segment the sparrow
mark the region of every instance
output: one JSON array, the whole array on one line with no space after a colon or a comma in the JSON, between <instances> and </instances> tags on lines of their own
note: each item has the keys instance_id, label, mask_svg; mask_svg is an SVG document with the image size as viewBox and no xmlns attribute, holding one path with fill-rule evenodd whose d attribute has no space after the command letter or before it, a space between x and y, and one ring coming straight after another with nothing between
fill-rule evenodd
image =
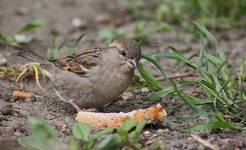
<instances>
[{"instance_id":1,"label":"sparrow","mask_svg":"<svg viewBox=\"0 0 246 150\"><path fill-rule=\"evenodd\" d=\"M138 64L141 54L141 49L137 42L131 39L121 37L115 40L104 48L99 48L85 49L82 53L58 59L51 61L42 57L31 51L24 50L19 52L18 55L40 64L45 71L49 79L45 85L45 89L44 93L49 93L49 95L56 95L62 100L71 104L77 111L81 108L85 109L88 108L96 108L108 103L116 99L126 90L133 79L134 74L134 70Z\"/></svg>"}]
</instances>

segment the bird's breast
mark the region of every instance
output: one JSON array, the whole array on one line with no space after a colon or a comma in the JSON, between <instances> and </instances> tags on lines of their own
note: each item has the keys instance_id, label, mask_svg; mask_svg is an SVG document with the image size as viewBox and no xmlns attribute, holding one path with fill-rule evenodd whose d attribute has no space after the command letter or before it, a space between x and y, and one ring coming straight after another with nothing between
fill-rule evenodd
<instances>
[{"instance_id":1,"label":"bird's breast","mask_svg":"<svg viewBox=\"0 0 246 150\"><path fill-rule=\"evenodd\" d=\"M115 99L128 87L132 80L134 74L134 70L129 70L127 71L123 69L123 70L120 68L116 68L110 67L112 68L105 68L98 71L97 79L94 79L94 83L93 81L96 91L97 89L97 93L100 93L101 99L104 101L111 101Z\"/></svg>"}]
</instances>

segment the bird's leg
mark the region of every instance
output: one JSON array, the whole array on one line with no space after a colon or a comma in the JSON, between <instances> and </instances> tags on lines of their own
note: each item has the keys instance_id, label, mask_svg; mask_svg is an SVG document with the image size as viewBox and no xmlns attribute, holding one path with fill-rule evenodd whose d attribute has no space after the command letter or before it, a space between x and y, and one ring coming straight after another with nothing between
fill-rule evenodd
<instances>
[{"instance_id":1,"label":"bird's leg","mask_svg":"<svg viewBox=\"0 0 246 150\"><path fill-rule=\"evenodd\" d=\"M75 103L73 99L71 99L67 102L70 104L75 108L77 112L82 111L82 109Z\"/></svg>"},{"instance_id":2,"label":"bird's leg","mask_svg":"<svg viewBox=\"0 0 246 150\"><path fill-rule=\"evenodd\" d=\"M70 104L75 108L77 112L81 111L92 112L97 112L97 109L93 108L87 109L82 109L75 103L73 99L71 99L67 102Z\"/></svg>"},{"instance_id":3,"label":"bird's leg","mask_svg":"<svg viewBox=\"0 0 246 150\"><path fill-rule=\"evenodd\" d=\"M93 109L82 109L75 103L73 99L71 99L67 101L65 99L55 87L53 87L53 91L54 90L56 95L64 102L66 102L72 105L74 109L78 112L81 111L95 112L98 110L91 108Z\"/></svg>"}]
</instances>

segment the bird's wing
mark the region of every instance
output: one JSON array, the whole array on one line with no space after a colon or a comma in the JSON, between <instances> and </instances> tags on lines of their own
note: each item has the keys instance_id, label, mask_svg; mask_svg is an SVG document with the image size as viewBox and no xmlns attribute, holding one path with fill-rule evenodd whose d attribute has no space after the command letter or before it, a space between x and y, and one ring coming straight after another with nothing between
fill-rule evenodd
<instances>
[{"instance_id":1,"label":"bird's wing","mask_svg":"<svg viewBox=\"0 0 246 150\"><path fill-rule=\"evenodd\" d=\"M87 74L93 66L96 66L100 60L99 58L101 55L102 51L106 50L104 49L106 48L94 48L92 49L84 50L84 52L76 55L58 59L54 62L57 66L61 68L77 74L81 76L83 76Z\"/></svg>"}]
</instances>

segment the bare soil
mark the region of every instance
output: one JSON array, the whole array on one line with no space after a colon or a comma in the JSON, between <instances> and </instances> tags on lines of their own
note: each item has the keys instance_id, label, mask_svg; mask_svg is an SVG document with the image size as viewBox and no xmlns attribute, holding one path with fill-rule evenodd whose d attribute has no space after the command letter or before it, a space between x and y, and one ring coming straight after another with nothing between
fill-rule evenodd
<instances>
[{"instance_id":1,"label":"bare soil","mask_svg":"<svg viewBox=\"0 0 246 150\"><path fill-rule=\"evenodd\" d=\"M1 0L0 5L0 31L8 35L13 34L30 19L37 18L43 19L45 23L43 27L30 33L35 38L33 42L25 47L38 53L43 56L47 56L47 49L50 45L51 33L58 33L58 41L61 41L61 37L69 37L71 40L78 36L81 29L86 32L86 36L78 47L78 51L92 47L96 47L104 45L100 40L98 36L98 30L104 26L116 26L119 30L127 32L132 30L133 24L137 21L118 0L82 0L41 0L37 1L29 0L24 1L16 0ZM19 137L27 134L27 119L31 116L37 116L46 120L53 126L54 126L62 140L66 141L71 132L71 128L74 122L75 111L67 108L58 100L45 97L39 97L31 99L19 99L12 97L12 91L18 87L15 83L5 80L0 80L0 150L22 149L15 140ZM147 94L136 89L134 90L128 90L133 96L127 100L120 98L111 104L102 107L100 111L107 112L125 112L139 108L144 108L157 103L161 103L166 107L168 114L167 120L171 123L171 129L165 130L161 132L159 129L165 129L166 123L154 124L146 127L142 137L145 145L151 149L150 145L156 137L161 138L166 144L166 149L170 150L181 149L207 149L205 146L195 141L189 134L181 133L176 130L190 123L186 120L179 117L183 115L188 115L192 113L189 109L184 106L179 98L175 97L165 97L165 99L159 99L148 101L142 99ZM143 46L143 53L165 50L170 46L176 47L178 49L182 50L189 55L197 51L199 47L198 42L194 43L190 35L179 34L173 30L168 32L160 33L150 36L147 41L147 45ZM245 29L236 28L238 29L225 30L217 32L216 36L224 48L232 66L236 66L241 55L246 49L246 34ZM218 146L222 149L235 150L242 149L246 149L246 133L242 133L220 130L215 132L204 132L197 134L204 139ZM20 49L4 45L0 45L0 58L8 59L8 65L20 65L27 61L15 55ZM173 69L175 62L164 60L161 61L170 74L170 75L180 73ZM79 18L82 22L82 26L80 30L72 25L73 18ZM66 51L61 51L62 56L66 55ZM23 8L27 10L23 13Z\"/></svg>"}]
</instances>

